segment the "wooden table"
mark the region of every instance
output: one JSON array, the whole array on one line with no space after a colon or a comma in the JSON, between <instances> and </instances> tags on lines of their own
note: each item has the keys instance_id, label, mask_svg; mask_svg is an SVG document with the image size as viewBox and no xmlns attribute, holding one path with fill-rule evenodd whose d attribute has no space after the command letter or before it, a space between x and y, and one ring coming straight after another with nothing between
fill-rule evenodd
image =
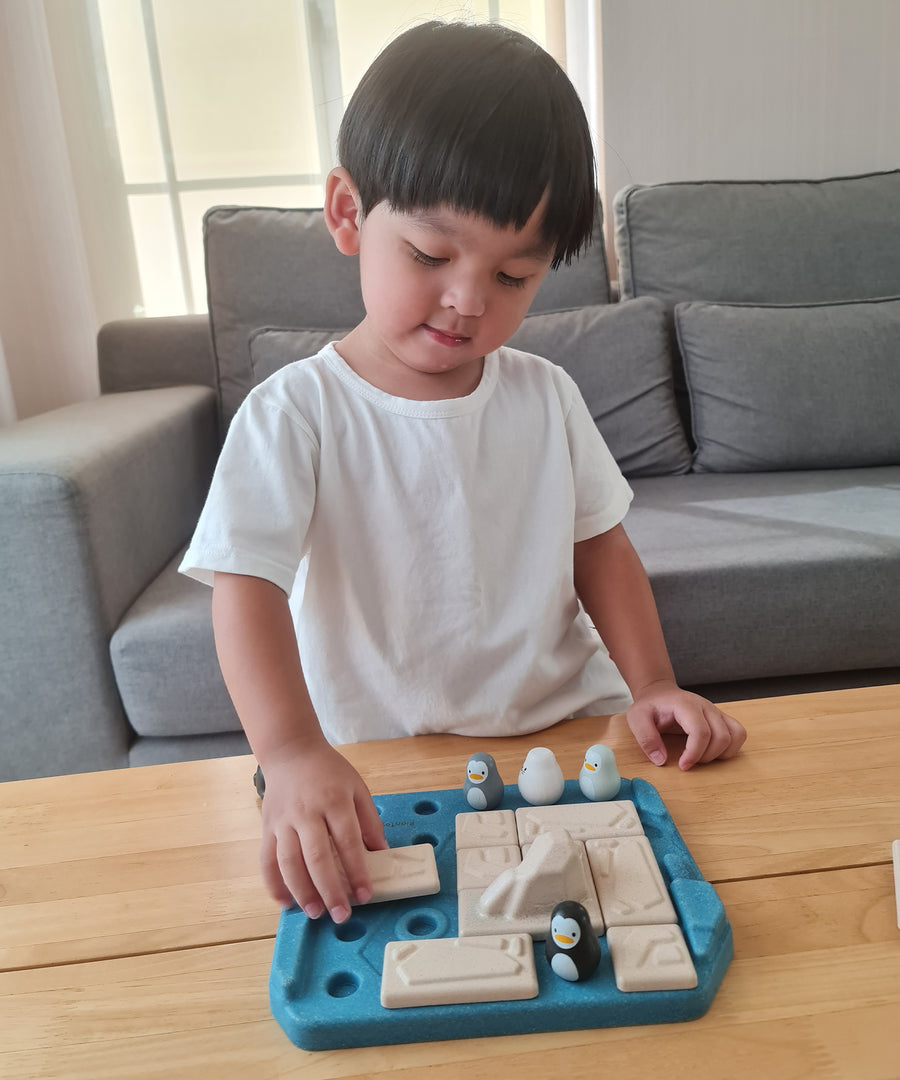
<instances>
[{"instance_id":1,"label":"wooden table","mask_svg":"<svg viewBox=\"0 0 900 1080\"><path fill-rule=\"evenodd\" d=\"M645 761L619 718L569 721L535 736L479 744L493 753L505 779L514 780L528 747L541 743L554 749L567 777L576 776L585 747L598 740L613 747L623 776L645 776L657 786L703 873L717 888L734 929L735 957L708 1014L688 1024L603 1029L309 1053L290 1045L268 1010L267 983L278 913L261 888L257 870L259 813L249 757L0 784L0 1076L19 1080L161 1078L375 1077L484 1080L662 1076L667 1080L788 1080L896 1080L900 1075L900 946L891 863L891 842L900 836L900 686L733 703L727 707L750 731L740 758L682 773L672 765L658 770ZM473 739L432 736L346 748L375 793L456 787Z\"/></svg>"}]
</instances>

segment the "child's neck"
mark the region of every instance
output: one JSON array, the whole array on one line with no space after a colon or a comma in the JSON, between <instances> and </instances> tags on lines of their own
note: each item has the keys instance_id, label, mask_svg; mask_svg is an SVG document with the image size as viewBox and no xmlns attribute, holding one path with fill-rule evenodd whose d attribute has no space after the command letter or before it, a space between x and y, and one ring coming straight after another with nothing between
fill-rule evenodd
<instances>
[{"instance_id":1,"label":"child's neck","mask_svg":"<svg viewBox=\"0 0 900 1080\"><path fill-rule=\"evenodd\" d=\"M466 397L476 390L481 380L484 366L484 356L467 360L450 369L441 371L420 370L398 358L388 348L373 346L369 335L364 332L362 324L336 344L336 351L353 371L371 385L394 397L419 401L445 400Z\"/></svg>"}]
</instances>

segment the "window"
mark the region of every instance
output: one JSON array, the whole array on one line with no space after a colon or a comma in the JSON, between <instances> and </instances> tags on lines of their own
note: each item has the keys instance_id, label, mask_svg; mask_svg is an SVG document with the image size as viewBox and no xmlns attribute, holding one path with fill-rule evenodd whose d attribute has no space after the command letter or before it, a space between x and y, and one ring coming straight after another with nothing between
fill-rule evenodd
<instances>
[{"instance_id":1,"label":"window","mask_svg":"<svg viewBox=\"0 0 900 1080\"><path fill-rule=\"evenodd\" d=\"M375 54L401 30L428 17L498 20L521 30L558 55L550 43L562 0L431 0L427 3L402 0L150 0L88 0L102 99L109 103L108 134L115 140L139 273L142 301L134 314L163 315L206 310L201 221L206 208L219 204L321 206L323 178L333 165L333 149L344 103Z\"/></svg>"}]
</instances>

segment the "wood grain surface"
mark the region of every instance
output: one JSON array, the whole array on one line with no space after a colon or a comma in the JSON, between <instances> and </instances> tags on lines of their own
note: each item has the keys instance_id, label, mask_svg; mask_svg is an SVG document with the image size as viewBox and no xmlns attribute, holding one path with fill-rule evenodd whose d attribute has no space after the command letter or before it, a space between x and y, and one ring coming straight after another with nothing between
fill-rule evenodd
<instances>
[{"instance_id":1,"label":"wood grain surface","mask_svg":"<svg viewBox=\"0 0 900 1080\"><path fill-rule=\"evenodd\" d=\"M0 1077L22 1078L297 1077L323 1079L375 1077L490 1080L619 1075L718 1080L740 1079L898 1080L900 1073L900 932L897 925L890 843L900 835L900 687L875 688L733 703L726 707L750 732L740 757L681 773L673 763L657 769L644 760L620 717L571 720L534 736L487 742L454 736L431 736L344 748L374 793L457 787L471 748L483 746L494 755L505 782L514 782L527 749L538 744L553 748L567 777L577 776L584 750L598 740L613 747L623 776L641 776L655 784L705 876L715 884L734 930L735 958L707 1016L687 1024L592 1030L310 1053L292 1047L268 1011L267 984L278 911L262 889L257 870L259 805L250 779L256 764L248 757L8 783L0 792Z\"/></svg>"}]
</instances>

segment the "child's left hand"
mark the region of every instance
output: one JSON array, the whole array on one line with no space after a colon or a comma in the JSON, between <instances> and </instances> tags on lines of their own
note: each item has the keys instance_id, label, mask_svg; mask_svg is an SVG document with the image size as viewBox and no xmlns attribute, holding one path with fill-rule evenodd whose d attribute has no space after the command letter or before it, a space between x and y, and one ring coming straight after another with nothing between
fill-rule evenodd
<instances>
[{"instance_id":1,"label":"child's left hand","mask_svg":"<svg viewBox=\"0 0 900 1080\"><path fill-rule=\"evenodd\" d=\"M650 761L657 765L664 765L668 755L662 735L683 732L687 737L686 745L677 763L682 770L687 770L699 762L706 763L719 758L725 759L736 756L746 739L746 731L740 723L720 710L716 705L697 695L683 690L673 682L663 681L645 686L626 713L626 721L636 740Z\"/></svg>"}]
</instances>

